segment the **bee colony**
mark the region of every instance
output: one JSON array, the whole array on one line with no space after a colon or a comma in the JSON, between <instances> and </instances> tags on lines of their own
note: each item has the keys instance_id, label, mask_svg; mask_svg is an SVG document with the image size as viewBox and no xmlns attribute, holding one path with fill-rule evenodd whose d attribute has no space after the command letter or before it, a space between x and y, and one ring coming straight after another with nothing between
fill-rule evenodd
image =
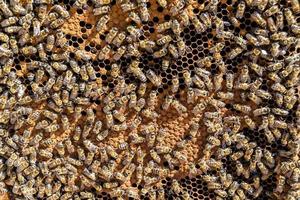
<instances>
[{"instance_id":1,"label":"bee colony","mask_svg":"<svg viewBox=\"0 0 300 200\"><path fill-rule=\"evenodd\" d=\"M300 200L300 194L300 79L300 0L69 0L0 0L0 156L0 192L4 199L45 199L49 200L86 199L147 199L151 200L174 199L234 200L251 199L275 199Z\"/></svg>"}]
</instances>

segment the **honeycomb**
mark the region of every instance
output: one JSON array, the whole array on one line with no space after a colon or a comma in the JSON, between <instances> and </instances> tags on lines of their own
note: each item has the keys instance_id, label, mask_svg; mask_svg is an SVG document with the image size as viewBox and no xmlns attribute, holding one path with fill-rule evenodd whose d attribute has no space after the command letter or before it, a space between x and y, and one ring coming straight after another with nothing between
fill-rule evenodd
<instances>
[{"instance_id":1,"label":"honeycomb","mask_svg":"<svg viewBox=\"0 0 300 200\"><path fill-rule=\"evenodd\" d=\"M49 200L84 199L141 199L145 200L202 199L207 200L238 199L280 199L295 200L300 199L300 107L299 103L300 87L300 0L123 0L14 0L6 1L0 0L0 182L1 199L45 199Z\"/></svg>"}]
</instances>

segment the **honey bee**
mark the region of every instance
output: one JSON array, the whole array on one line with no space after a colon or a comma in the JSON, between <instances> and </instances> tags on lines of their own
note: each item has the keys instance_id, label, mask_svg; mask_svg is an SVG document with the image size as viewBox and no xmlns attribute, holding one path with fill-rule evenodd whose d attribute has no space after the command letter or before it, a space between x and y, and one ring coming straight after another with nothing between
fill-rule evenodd
<instances>
[{"instance_id":1,"label":"honey bee","mask_svg":"<svg viewBox=\"0 0 300 200\"><path fill-rule=\"evenodd\" d=\"M231 23L234 27L239 27L240 26L240 22L239 21L236 17L232 16L230 17L229 18L229 19Z\"/></svg>"},{"instance_id":2,"label":"honey bee","mask_svg":"<svg viewBox=\"0 0 300 200\"><path fill-rule=\"evenodd\" d=\"M97 2L96 3L96 4L101 6L110 4L111 2L111 0L101 0Z\"/></svg>"},{"instance_id":3,"label":"honey bee","mask_svg":"<svg viewBox=\"0 0 300 200\"><path fill-rule=\"evenodd\" d=\"M282 84L278 83L274 83L271 87L271 89L282 94L285 94L287 90L286 89Z\"/></svg>"},{"instance_id":4,"label":"honey bee","mask_svg":"<svg viewBox=\"0 0 300 200\"><path fill-rule=\"evenodd\" d=\"M269 129L265 129L264 131L266 131L264 133L269 144L270 143L271 143L275 141L275 138L273 134Z\"/></svg>"},{"instance_id":5,"label":"honey bee","mask_svg":"<svg viewBox=\"0 0 300 200\"><path fill-rule=\"evenodd\" d=\"M292 87L296 85L298 80L299 80L299 76L300 72L299 68L295 68L293 72L290 74L289 78L286 82L285 85L288 87Z\"/></svg>"},{"instance_id":6,"label":"honey bee","mask_svg":"<svg viewBox=\"0 0 300 200\"><path fill-rule=\"evenodd\" d=\"M172 102L172 106L176 109L176 111L180 114L187 112L187 108L178 101L177 100L173 100Z\"/></svg>"},{"instance_id":7,"label":"honey bee","mask_svg":"<svg viewBox=\"0 0 300 200\"><path fill-rule=\"evenodd\" d=\"M128 148L128 143L127 142L123 142L119 144L118 149L120 150L124 150Z\"/></svg>"},{"instance_id":8,"label":"honey bee","mask_svg":"<svg viewBox=\"0 0 300 200\"><path fill-rule=\"evenodd\" d=\"M287 33L285 32L276 32L278 33L273 33L270 38L273 40L278 41L282 41L287 39Z\"/></svg>"},{"instance_id":9,"label":"honey bee","mask_svg":"<svg viewBox=\"0 0 300 200\"><path fill-rule=\"evenodd\" d=\"M1 32L0 35L0 41L5 42L6 43L10 41L9 36L6 34ZM13 39L14 39L14 38L13 37Z\"/></svg>"},{"instance_id":10,"label":"honey bee","mask_svg":"<svg viewBox=\"0 0 300 200\"><path fill-rule=\"evenodd\" d=\"M188 142L188 140L184 139L181 140L176 143L176 147L179 149L183 149L186 145Z\"/></svg>"},{"instance_id":11,"label":"honey bee","mask_svg":"<svg viewBox=\"0 0 300 200\"><path fill-rule=\"evenodd\" d=\"M124 154L124 159L122 161L122 165L126 167L128 167L132 161L135 155L135 152L131 150L130 151L126 151L125 156Z\"/></svg>"},{"instance_id":12,"label":"honey bee","mask_svg":"<svg viewBox=\"0 0 300 200\"><path fill-rule=\"evenodd\" d=\"M293 0L289 3L291 3L292 9L295 14L299 14L300 10L300 5L298 0Z\"/></svg>"},{"instance_id":13,"label":"honey bee","mask_svg":"<svg viewBox=\"0 0 300 200\"><path fill-rule=\"evenodd\" d=\"M120 59L124 54L126 51L126 46L120 46L122 47L118 48L116 52L113 56L113 58L115 61L120 60ZM113 65L117 65L115 62Z\"/></svg>"},{"instance_id":14,"label":"honey bee","mask_svg":"<svg viewBox=\"0 0 300 200\"><path fill-rule=\"evenodd\" d=\"M153 133L149 133L148 135L147 133L146 139L148 143L147 144L148 147L153 147L155 142L156 135Z\"/></svg>"},{"instance_id":15,"label":"honey bee","mask_svg":"<svg viewBox=\"0 0 300 200\"><path fill-rule=\"evenodd\" d=\"M241 158L242 156L243 158L244 153L240 151L239 151L237 152L236 152L231 155L230 156L231 159L235 161Z\"/></svg>"},{"instance_id":16,"label":"honey bee","mask_svg":"<svg viewBox=\"0 0 300 200\"><path fill-rule=\"evenodd\" d=\"M158 166L157 165L153 160L150 160L147 164L147 165L144 169L144 176L145 176L151 173L152 171L153 173L154 168Z\"/></svg>"},{"instance_id":17,"label":"honey bee","mask_svg":"<svg viewBox=\"0 0 300 200\"><path fill-rule=\"evenodd\" d=\"M16 153L12 153L8 159L7 159L5 163L8 167L12 167L19 157Z\"/></svg>"},{"instance_id":18,"label":"honey bee","mask_svg":"<svg viewBox=\"0 0 300 200\"><path fill-rule=\"evenodd\" d=\"M196 71L197 75L201 76L202 77L206 75L207 76L209 76L211 73L204 69L201 68L204 67L208 68L210 67L212 63L211 62L213 58L211 56L207 56L209 57L206 57L197 61L197 65L200 67L195 69L198 71Z\"/></svg>"},{"instance_id":19,"label":"honey bee","mask_svg":"<svg viewBox=\"0 0 300 200\"><path fill-rule=\"evenodd\" d=\"M300 169L299 168L295 168L293 171L291 178L292 181L294 182L298 182L300 177Z\"/></svg>"},{"instance_id":20,"label":"honey bee","mask_svg":"<svg viewBox=\"0 0 300 200\"><path fill-rule=\"evenodd\" d=\"M64 18L69 18L69 16L70 16L68 11L63 7L59 5L55 5L50 9L53 9L54 10Z\"/></svg>"},{"instance_id":21,"label":"honey bee","mask_svg":"<svg viewBox=\"0 0 300 200\"><path fill-rule=\"evenodd\" d=\"M109 102L106 104L107 105L103 107L103 112L106 114L110 113L115 107L115 103L111 101L112 102Z\"/></svg>"},{"instance_id":22,"label":"honey bee","mask_svg":"<svg viewBox=\"0 0 300 200\"><path fill-rule=\"evenodd\" d=\"M277 32L278 30L277 26L276 26L275 22L272 17L269 17L267 20L268 27L271 32Z\"/></svg>"},{"instance_id":23,"label":"honey bee","mask_svg":"<svg viewBox=\"0 0 300 200\"><path fill-rule=\"evenodd\" d=\"M269 176L269 171L265 165L264 166L263 162L259 161L257 164L258 169L259 169L263 176L262 175L262 180L266 180Z\"/></svg>"},{"instance_id":24,"label":"honey bee","mask_svg":"<svg viewBox=\"0 0 300 200\"><path fill-rule=\"evenodd\" d=\"M116 47L120 47L126 37L126 36L125 32L119 32L121 33L117 33L119 34L113 39L112 44L116 46Z\"/></svg>"},{"instance_id":25,"label":"honey bee","mask_svg":"<svg viewBox=\"0 0 300 200\"><path fill-rule=\"evenodd\" d=\"M158 24L156 28L158 33L159 33L163 32L169 29L171 29L172 25L172 22L171 21L168 21Z\"/></svg>"},{"instance_id":26,"label":"honey bee","mask_svg":"<svg viewBox=\"0 0 300 200\"><path fill-rule=\"evenodd\" d=\"M128 198L138 199L140 197L138 191L138 190L132 188L128 188L126 191L126 194Z\"/></svg>"},{"instance_id":27,"label":"honey bee","mask_svg":"<svg viewBox=\"0 0 300 200\"><path fill-rule=\"evenodd\" d=\"M202 13L200 16L201 21L202 21L207 28L210 28L212 24L211 21L212 21L211 17L209 13L205 12L206 13Z\"/></svg>"},{"instance_id":28,"label":"honey bee","mask_svg":"<svg viewBox=\"0 0 300 200\"><path fill-rule=\"evenodd\" d=\"M169 44L168 47L168 49L170 53L174 58L178 58L179 56L179 54L177 49L173 44Z\"/></svg>"},{"instance_id":29,"label":"honey bee","mask_svg":"<svg viewBox=\"0 0 300 200\"><path fill-rule=\"evenodd\" d=\"M140 144L144 142L145 140L145 138L143 137L137 136L139 135L135 133L131 133L130 135L131 141L131 143L136 144Z\"/></svg>"},{"instance_id":30,"label":"honey bee","mask_svg":"<svg viewBox=\"0 0 300 200\"><path fill-rule=\"evenodd\" d=\"M225 76L226 80L226 87L228 90L232 90L233 86L234 76L234 74L228 73L226 73L226 78Z\"/></svg>"},{"instance_id":31,"label":"honey bee","mask_svg":"<svg viewBox=\"0 0 300 200\"><path fill-rule=\"evenodd\" d=\"M96 30L100 33L101 33L107 29L107 26L106 25L110 19L110 17L106 14L102 16L98 21L96 25Z\"/></svg>"},{"instance_id":32,"label":"honey bee","mask_svg":"<svg viewBox=\"0 0 300 200\"><path fill-rule=\"evenodd\" d=\"M285 78L286 77L290 74L292 73L294 67L295 66L291 64L287 66L279 73L281 77Z\"/></svg>"},{"instance_id":33,"label":"honey bee","mask_svg":"<svg viewBox=\"0 0 300 200\"><path fill-rule=\"evenodd\" d=\"M133 26L129 26L128 25L127 30L131 36L135 40L140 37L142 32L141 31L141 30L136 28Z\"/></svg>"},{"instance_id":34,"label":"honey bee","mask_svg":"<svg viewBox=\"0 0 300 200\"><path fill-rule=\"evenodd\" d=\"M129 44L127 47L127 52L126 56L140 57L141 54L139 50L138 49L138 43L136 42L137 43ZM127 38L128 40L128 37Z\"/></svg>"},{"instance_id":35,"label":"honey bee","mask_svg":"<svg viewBox=\"0 0 300 200\"><path fill-rule=\"evenodd\" d=\"M279 62L278 63L270 64L272 65L268 66L268 69L271 71L276 71L282 68L283 67L283 63Z\"/></svg>"},{"instance_id":36,"label":"honey bee","mask_svg":"<svg viewBox=\"0 0 300 200\"><path fill-rule=\"evenodd\" d=\"M127 71L132 73L139 79L143 82L146 82L147 78L145 75L139 67L138 64L139 66L139 62L137 61L132 61L132 62L129 67Z\"/></svg>"},{"instance_id":37,"label":"honey bee","mask_svg":"<svg viewBox=\"0 0 300 200\"><path fill-rule=\"evenodd\" d=\"M233 181L233 177L229 174L226 173L225 170L221 169L220 172L220 180L222 184L225 188L228 188L231 184Z\"/></svg>"},{"instance_id":38,"label":"honey bee","mask_svg":"<svg viewBox=\"0 0 300 200\"><path fill-rule=\"evenodd\" d=\"M40 149L42 150L38 150L40 151L38 152L40 156L44 157L49 159L53 157L53 156L52 152L49 151L45 149Z\"/></svg>"},{"instance_id":39,"label":"honey bee","mask_svg":"<svg viewBox=\"0 0 300 200\"><path fill-rule=\"evenodd\" d=\"M171 89L172 93L176 93L178 91L179 87L179 81L178 77L176 77L172 79L172 85Z\"/></svg>"},{"instance_id":40,"label":"honey bee","mask_svg":"<svg viewBox=\"0 0 300 200\"><path fill-rule=\"evenodd\" d=\"M114 172L114 178L119 181L122 182L124 182L126 178L125 177L122 173L118 172Z\"/></svg>"},{"instance_id":41,"label":"honey bee","mask_svg":"<svg viewBox=\"0 0 300 200\"><path fill-rule=\"evenodd\" d=\"M168 52L166 46L165 46L159 50L155 51L153 55L155 58L160 58L166 55L167 55Z\"/></svg>"},{"instance_id":42,"label":"honey bee","mask_svg":"<svg viewBox=\"0 0 300 200\"><path fill-rule=\"evenodd\" d=\"M241 19L244 15L245 10L246 6L245 2L243 1L242 1L238 4L236 14L236 18Z\"/></svg>"},{"instance_id":43,"label":"honey bee","mask_svg":"<svg viewBox=\"0 0 300 200\"><path fill-rule=\"evenodd\" d=\"M167 1L165 0L157 0L157 2L161 7L165 8L167 5Z\"/></svg>"},{"instance_id":44,"label":"honey bee","mask_svg":"<svg viewBox=\"0 0 300 200\"><path fill-rule=\"evenodd\" d=\"M97 140L100 141L104 140L107 136L108 136L109 132L108 130L104 130L104 131L99 132L96 137Z\"/></svg>"},{"instance_id":45,"label":"honey bee","mask_svg":"<svg viewBox=\"0 0 300 200\"><path fill-rule=\"evenodd\" d=\"M94 199L94 194L90 192L80 192L80 198L83 199Z\"/></svg>"},{"instance_id":46,"label":"honey bee","mask_svg":"<svg viewBox=\"0 0 300 200\"><path fill-rule=\"evenodd\" d=\"M21 53L23 53L25 55L32 55L36 53L37 53L37 49L35 47L31 46L27 46L22 48L21 47L21 51L20 49Z\"/></svg>"},{"instance_id":47,"label":"honey bee","mask_svg":"<svg viewBox=\"0 0 300 200\"><path fill-rule=\"evenodd\" d=\"M245 194L243 189L241 188L240 188L236 190L236 195L232 198L235 199L235 198L242 199L246 199L246 194Z\"/></svg>"},{"instance_id":48,"label":"honey bee","mask_svg":"<svg viewBox=\"0 0 300 200\"><path fill-rule=\"evenodd\" d=\"M228 189L228 192L229 196L233 196L237 190L240 186L240 185L237 181L233 181L230 185Z\"/></svg>"},{"instance_id":49,"label":"honey bee","mask_svg":"<svg viewBox=\"0 0 300 200\"><path fill-rule=\"evenodd\" d=\"M276 128L285 129L287 128L287 123L283 121L279 120L275 120L274 123L274 125L272 125Z\"/></svg>"},{"instance_id":50,"label":"honey bee","mask_svg":"<svg viewBox=\"0 0 300 200\"><path fill-rule=\"evenodd\" d=\"M252 130L254 130L256 127L256 125L254 121L247 115L245 115L244 118L244 120L247 126Z\"/></svg>"},{"instance_id":51,"label":"honey bee","mask_svg":"<svg viewBox=\"0 0 300 200\"><path fill-rule=\"evenodd\" d=\"M132 108L136 107L137 103L137 97L135 92L131 92L129 96L130 96L130 100L128 106L130 107L128 108Z\"/></svg>"},{"instance_id":52,"label":"honey bee","mask_svg":"<svg viewBox=\"0 0 300 200\"><path fill-rule=\"evenodd\" d=\"M148 22L150 17L150 15L146 4L144 3L140 5L140 10L139 8L141 20L144 22Z\"/></svg>"},{"instance_id":53,"label":"honey bee","mask_svg":"<svg viewBox=\"0 0 300 200\"><path fill-rule=\"evenodd\" d=\"M108 59L111 52L111 48L110 45L105 45L107 46L104 46L101 50L98 55L98 59L101 60L103 60Z\"/></svg>"},{"instance_id":54,"label":"honey bee","mask_svg":"<svg viewBox=\"0 0 300 200\"><path fill-rule=\"evenodd\" d=\"M9 34L15 33L19 32L22 28L21 26L8 26L10 27L6 27L2 30L5 30L3 31Z\"/></svg>"},{"instance_id":55,"label":"honey bee","mask_svg":"<svg viewBox=\"0 0 300 200\"><path fill-rule=\"evenodd\" d=\"M220 183L216 182L208 182L207 187L209 188L207 189L214 190L221 189L222 187Z\"/></svg>"},{"instance_id":56,"label":"honey bee","mask_svg":"<svg viewBox=\"0 0 300 200\"><path fill-rule=\"evenodd\" d=\"M65 20L63 18L59 18L55 20L50 23L50 28L55 29L56 29L64 24Z\"/></svg>"},{"instance_id":57,"label":"honey bee","mask_svg":"<svg viewBox=\"0 0 300 200\"><path fill-rule=\"evenodd\" d=\"M197 33L201 33L207 30L207 27L201 22L200 21L197 17L193 17L191 20L193 25L194 25L195 29L196 29Z\"/></svg>"},{"instance_id":58,"label":"honey bee","mask_svg":"<svg viewBox=\"0 0 300 200\"><path fill-rule=\"evenodd\" d=\"M224 157L225 157L231 154L232 152L231 148L224 148L226 149L221 148L219 150L218 148L217 154L219 158Z\"/></svg>"},{"instance_id":59,"label":"honey bee","mask_svg":"<svg viewBox=\"0 0 300 200\"><path fill-rule=\"evenodd\" d=\"M158 39L156 43L161 46L165 45L166 44L167 44L172 41L172 37L169 35L162 35L161 38Z\"/></svg>"},{"instance_id":60,"label":"honey bee","mask_svg":"<svg viewBox=\"0 0 300 200\"><path fill-rule=\"evenodd\" d=\"M228 92L224 93L226 92L219 92L221 91L217 92L217 96L222 100L232 100L234 98L234 94L232 92Z\"/></svg>"},{"instance_id":61,"label":"honey bee","mask_svg":"<svg viewBox=\"0 0 300 200\"><path fill-rule=\"evenodd\" d=\"M75 131L73 137L74 141L79 141L82 131L80 127L78 125L75 129Z\"/></svg>"},{"instance_id":62,"label":"honey bee","mask_svg":"<svg viewBox=\"0 0 300 200\"><path fill-rule=\"evenodd\" d=\"M228 58L231 59L233 59L239 55L243 52L243 49L239 47L237 47L233 49L228 53Z\"/></svg>"},{"instance_id":63,"label":"honey bee","mask_svg":"<svg viewBox=\"0 0 300 200\"><path fill-rule=\"evenodd\" d=\"M194 103L195 101L195 97L196 99L195 94L195 93L193 89L191 88L189 88L187 92L187 103L190 104Z\"/></svg>"},{"instance_id":64,"label":"honey bee","mask_svg":"<svg viewBox=\"0 0 300 200\"><path fill-rule=\"evenodd\" d=\"M77 153L78 159L82 161L86 160L86 156L84 150L81 148L77 148Z\"/></svg>"},{"instance_id":65,"label":"honey bee","mask_svg":"<svg viewBox=\"0 0 300 200\"><path fill-rule=\"evenodd\" d=\"M266 149L265 149L263 153L264 159L266 162L265 164L269 167L272 168L275 166L275 160L271 152Z\"/></svg>"},{"instance_id":66,"label":"honey bee","mask_svg":"<svg viewBox=\"0 0 300 200\"><path fill-rule=\"evenodd\" d=\"M145 106L146 104L146 100L144 98L140 98L136 103L137 104L133 107L136 112L140 112Z\"/></svg>"},{"instance_id":67,"label":"honey bee","mask_svg":"<svg viewBox=\"0 0 300 200\"><path fill-rule=\"evenodd\" d=\"M111 194L110 192L110 195L112 198L121 197L125 194L125 190L117 188L118 189L113 190Z\"/></svg>"},{"instance_id":68,"label":"honey bee","mask_svg":"<svg viewBox=\"0 0 300 200\"><path fill-rule=\"evenodd\" d=\"M14 16L13 15L13 13L9 8L7 4L8 3L6 3L2 0L0 2L1 10L3 14L6 18Z\"/></svg>"},{"instance_id":69,"label":"honey bee","mask_svg":"<svg viewBox=\"0 0 300 200\"><path fill-rule=\"evenodd\" d=\"M242 176L240 175L244 174L245 169L241 162L237 160L235 163L236 167L236 170L237 176Z\"/></svg>"},{"instance_id":70,"label":"honey bee","mask_svg":"<svg viewBox=\"0 0 300 200\"><path fill-rule=\"evenodd\" d=\"M185 70L183 73L183 76L185 84L189 87L191 86L192 82L191 73L190 75L189 71Z\"/></svg>"},{"instance_id":71,"label":"honey bee","mask_svg":"<svg viewBox=\"0 0 300 200\"><path fill-rule=\"evenodd\" d=\"M180 27L180 22L179 24L178 19L177 21L176 19L172 21L172 25L171 26L172 30L175 35L179 36L182 31Z\"/></svg>"},{"instance_id":72,"label":"honey bee","mask_svg":"<svg viewBox=\"0 0 300 200\"><path fill-rule=\"evenodd\" d=\"M156 91L154 90L152 90L149 95L148 104L148 106L152 108L156 106L157 104L158 96L156 95L158 95Z\"/></svg>"},{"instance_id":73,"label":"honey bee","mask_svg":"<svg viewBox=\"0 0 300 200\"><path fill-rule=\"evenodd\" d=\"M279 9L278 5L274 5L272 6L268 9L264 11L263 15L266 17L270 17L270 16L274 15L280 11L280 7Z\"/></svg>"},{"instance_id":74,"label":"honey bee","mask_svg":"<svg viewBox=\"0 0 300 200\"><path fill-rule=\"evenodd\" d=\"M277 179L277 184L275 190L275 192L282 193L286 182L286 178L284 176L280 175L279 175Z\"/></svg>"},{"instance_id":75,"label":"honey bee","mask_svg":"<svg viewBox=\"0 0 300 200\"><path fill-rule=\"evenodd\" d=\"M117 153L111 146L107 146L106 149L108 155L115 159L119 158L118 157L118 154Z\"/></svg>"},{"instance_id":76,"label":"honey bee","mask_svg":"<svg viewBox=\"0 0 300 200\"><path fill-rule=\"evenodd\" d=\"M221 145L221 141L217 138L214 136L209 136L207 139L207 141L211 144L216 146L220 146Z\"/></svg>"},{"instance_id":77,"label":"honey bee","mask_svg":"<svg viewBox=\"0 0 300 200\"><path fill-rule=\"evenodd\" d=\"M155 42L154 42L150 40L140 40L139 45L140 47L147 50L148 52L153 53L153 49L155 46L156 45Z\"/></svg>"},{"instance_id":78,"label":"honey bee","mask_svg":"<svg viewBox=\"0 0 300 200\"><path fill-rule=\"evenodd\" d=\"M155 162L160 163L161 162L161 158L160 157L154 149L151 149L150 151L150 155Z\"/></svg>"},{"instance_id":79,"label":"honey bee","mask_svg":"<svg viewBox=\"0 0 300 200\"><path fill-rule=\"evenodd\" d=\"M261 16L262 15L257 12L255 12L251 15L251 19L257 23L257 24L263 28L266 27L267 23L265 19ZM268 12L267 14L269 14Z\"/></svg>"},{"instance_id":80,"label":"honey bee","mask_svg":"<svg viewBox=\"0 0 300 200\"><path fill-rule=\"evenodd\" d=\"M93 9L93 14L96 16L106 14L109 12L110 12L110 6L106 5L104 6L98 7Z\"/></svg>"},{"instance_id":81,"label":"honey bee","mask_svg":"<svg viewBox=\"0 0 300 200\"><path fill-rule=\"evenodd\" d=\"M251 93L248 94L248 98L254 103L257 105L261 104L262 103L262 99L256 95L256 94L251 92Z\"/></svg>"},{"instance_id":82,"label":"honey bee","mask_svg":"<svg viewBox=\"0 0 300 200\"><path fill-rule=\"evenodd\" d=\"M279 50L280 46L279 43L276 42L271 44L271 50L270 48L271 54L273 57L278 57L280 53L280 48Z\"/></svg>"},{"instance_id":83,"label":"honey bee","mask_svg":"<svg viewBox=\"0 0 300 200\"><path fill-rule=\"evenodd\" d=\"M18 20L18 18L14 16L12 17L8 17L10 18L5 19L0 23L1 27L7 27L15 24Z\"/></svg>"},{"instance_id":84,"label":"honey bee","mask_svg":"<svg viewBox=\"0 0 300 200\"><path fill-rule=\"evenodd\" d=\"M182 189L180 185L177 180L173 179L172 181L171 188L174 192L175 194L179 194L182 190Z\"/></svg>"},{"instance_id":85,"label":"honey bee","mask_svg":"<svg viewBox=\"0 0 300 200\"><path fill-rule=\"evenodd\" d=\"M289 114L290 113L286 110L279 108L272 108L272 112L277 115L285 116Z\"/></svg>"},{"instance_id":86,"label":"honey bee","mask_svg":"<svg viewBox=\"0 0 300 200\"><path fill-rule=\"evenodd\" d=\"M164 189L161 188L157 190L158 196L157 195L157 200L164 200L165 198L165 194ZM185 200L187 200L186 198Z\"/></svg>"},{"instance_id":87,"label":"honey bee","mask_svg":"<svg viewBox=\"0 0 300 200\"><path fill-rule=\"evenodd\" d=\"M226 191L221 189L216 189L215 191L214 189L214 194L215 192L218 196L215 198L218 199L218 198L221 199L226 198L228 195Z\"/></svg>"},{"instance_id":88,"label":"honey bee","mask_svg":"<svg viewBox=\"0 0 300 200\"><path fill-rule=\"evenodd\" d=\"M250 106L238 104L234 104L233 107L234 109L246 114L249 114L251 111L252 110Z\"/></svg>"},{"instance_id":89,"label":"honey bee","mask_svg":"<svg viewBox=\"0 0 300 200\"><path fill-rule=\"evenodd\" d=\"M96 153L98 151L98 147L89 140L84 140L83 143L87 150L88 150L93 153Z\"/></svg>"},{"instance_id":90,"label":"honey bee","mask_svg":"<svg viewBox=\"0 0 300 200\"><path fill-rule=\"evenodd\" d=\"M137 13L133 11L132 10L129 14L129 18L137 24L141 24L141 19Z\"/></svg>"},{"instance_id":91,"label":"honey bee","mask_svg":"<svg viewBox=\"0 0 300 200\"><path fill-rule=\"evenodd\" d=\"M146 76L154 86L158 87L161 83L161 81L160 77L155 74L155 72L150 69L146 72Z\"/></svg>"},{"instance_id":92,"label":"honey bee","mask_svg":"<svg viewBox=\"0 0 300 200\"><path fill-rule=\"evenodd\" d=\"M217 43L217 44L208 50L212 53L214 53L214 55L218 55L218 53L222 51L222 50L225 46L226 45L222 42L221 42ZM214 58L216 59L215 56Z\"/></svg>"},{"instance_id":93,"label":"honey bee","mask_svg":"<svg viewBox=\"0 0 300 200\"><path fill-rule=\"evenodd\" d=\"M277 73L273 72L267 74L268 78L274 81L275 83L280 82L281 82L281 79Z\"/></svg>"},{"instance_id":94,"label":"honey bee","mask_svg":"<svg viewBox=\"0 0 300 200\"><path fill-rule=\"evenodd\" d=\"M213 98L209 98L207 102L206 101L206 105L207 103L213 106L214 108L215 106L215 109L219 110L220 108L224 108L225 107L225 103L219 100Z\"/></svg>"},{"instance_id":95,"label":"honey bee","mask_svg":"<svg viewBox=\"0 0 300 200\"><path fill-rule=\"evenodd\" d=\"M214 17L216 27L216 31L217 37L222 37L224 30L224 21L221 19L217 17Z\"/></svg>"},{"instance_id":96,"label":"honey bee","mask_svg":"<svg viewBox=\"0 0 300 200\"><path fill-rule=\"evenodd\" d=\"M181 39L178 39L177 43L178 51L179 55L181 56L185 54L186 50L187 46L186 48L185 42Z\"/></svg>"}]
</instances>

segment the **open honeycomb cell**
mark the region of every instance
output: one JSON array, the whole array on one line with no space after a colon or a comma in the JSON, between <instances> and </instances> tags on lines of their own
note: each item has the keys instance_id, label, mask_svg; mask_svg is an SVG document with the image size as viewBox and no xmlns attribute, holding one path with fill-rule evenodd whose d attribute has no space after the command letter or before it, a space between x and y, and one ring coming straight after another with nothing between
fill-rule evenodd
<instances>
[{"instance_id":1,"label":"open honeycomb cell","mask_svg":"<svg viewBox=\"0 0 300 200\"><path fill-rule=\"evenodd\" d=\"M256 199L260 200L279 199L296 200L300 199L300 40L300 0L82 0L0 0L0 187L1 199L45 199L49 200L88 199L121 200L125 199L166 200L180 199L186 200Z\"/></svg>"}]
</instances>

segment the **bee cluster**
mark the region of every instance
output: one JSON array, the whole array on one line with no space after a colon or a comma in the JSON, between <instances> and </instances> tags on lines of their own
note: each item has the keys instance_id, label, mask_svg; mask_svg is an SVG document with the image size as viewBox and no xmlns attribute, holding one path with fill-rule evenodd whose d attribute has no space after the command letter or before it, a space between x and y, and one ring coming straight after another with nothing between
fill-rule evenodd
<instances>
[{"instance_id":1,"label":"bee cluster","mask_svg":"<svg viewBox=\"0 0 300 200\"><path fill-rule=\"evenodd\" d=\"M283 199L296 200L300 198L300 106L299 102L300 86L300 0L171 0L119 0L23 0L0 1L0 192L9 194L11 199L183 199Z\"/></svg>"}]
</instances>

